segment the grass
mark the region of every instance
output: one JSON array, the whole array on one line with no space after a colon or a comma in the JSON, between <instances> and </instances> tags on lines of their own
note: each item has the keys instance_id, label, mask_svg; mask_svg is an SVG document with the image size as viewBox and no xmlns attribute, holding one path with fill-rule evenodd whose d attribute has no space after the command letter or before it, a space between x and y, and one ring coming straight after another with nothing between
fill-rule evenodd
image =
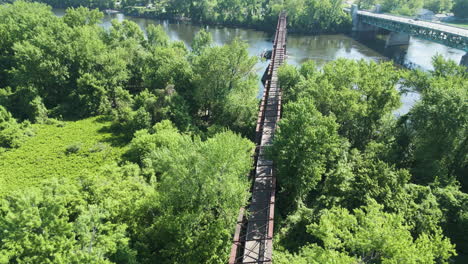
<instances>
[{"instance_id":1,"label":"grass","mask_svg":"<svg viewBox=\"0 0 468 264\"><path fill-rule=\"evenodd\" d=\"M27 187L39 185L43 180L53 178L68 178L75 179L81 175L97 172L104 165L119 162L126 146L114 135L109 130L110 122L102 121L98 118L90 118L73 122L64 122L60 125L49 125L41 124L32 126L36 136L27 139L19 148L0 153L0 197L14 190L21 190Z\"/></svg>"}]
</instances>

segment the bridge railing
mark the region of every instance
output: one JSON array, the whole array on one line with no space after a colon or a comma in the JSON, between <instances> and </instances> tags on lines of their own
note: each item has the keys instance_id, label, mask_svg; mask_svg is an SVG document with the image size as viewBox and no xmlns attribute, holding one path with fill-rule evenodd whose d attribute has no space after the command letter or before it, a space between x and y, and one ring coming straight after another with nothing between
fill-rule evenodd
<instances>
[{"instance_id":1,"label":"bridge railing","mask_svg":"<svg viewBox=\"0 0 468 264\"><path fill-rule=\"evenodd\" d=\"M281 115L281 93L276 75L279 67L284 62L286 49L285 45L286 41L286 13L281 13L278 22L274 40L272 58L267 71L264 94L259 109L256 131L256 142L257 146L255 154L254 163L255 170L251 172L252 182L252 188L251 186L252 197L247 208L241 208L237 223L229 261L230 264L241 263L255 263L270 264L272 255L273 223L274 219L275 197L276 182L273 170L273 163L265 155L265 148L269 146L272 142L276 127Z\"/></svg>"}]
</instances>

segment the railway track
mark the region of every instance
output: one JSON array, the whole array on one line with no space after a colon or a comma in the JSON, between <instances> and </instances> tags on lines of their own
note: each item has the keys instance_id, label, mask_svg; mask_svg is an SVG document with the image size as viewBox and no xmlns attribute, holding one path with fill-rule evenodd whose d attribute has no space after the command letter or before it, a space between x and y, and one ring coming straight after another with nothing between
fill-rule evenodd
<instances>
[{"instance_id":1,"label":"railway track","mask_svg":"<svg viewBox=\"0 0 468 264\"><path fill-rule=\"evenodd\" d=\"M269 66L267 72L264 92L259 111L256 129L256 149L254 162L255 168L251 174L252 181L251 200L246 208L241 208L237 223L230 255L229 264L238 264L257 263L266 264L272 263L273 239L276 182L273 167L273 161L269 160L265 155L265 151L272 143L277 124L281 117L281 90L278 83L278 70L285 60L286 50L287 24L286 13L282 12L279 17L273 44L272 58Z\"/></svg>"}]
</instances>

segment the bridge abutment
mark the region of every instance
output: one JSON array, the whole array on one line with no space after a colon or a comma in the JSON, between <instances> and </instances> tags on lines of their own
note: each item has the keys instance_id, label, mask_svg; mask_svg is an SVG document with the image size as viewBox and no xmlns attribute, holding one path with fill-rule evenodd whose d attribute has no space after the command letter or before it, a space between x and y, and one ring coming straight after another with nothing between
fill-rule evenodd
<instances>
[{"instance_id":1,"label":"bridge abutment","mask_svg":"<svg viewBox=\"0 0 468 264\"><path fill-rule=\"evenodd\" d=\"M468 70L468 53L467 53L461 58L460 65L466 66L467 68L467 72Z\"/></svg>"},{"instance_id":2,"label":"bridge abutment","mask_svg":"<svg viewBox=\"0 0 468 264\"><path fill-rule=\"evenodd\" d=\"M394 32L390 32L390 33L387 38L385 47L388 48L386 47L396 46L409 45L410 39L410 35L405 33Z\"/></svg>"},{"instance_id":3,"label":"bridge abutment","mask_svg":"<svg viewBox=\"0 0 468 264\"><path fill-rule=\"evenodd\" d=\"M355 36L359 39L364 41L368 40L372 40L376 39L379 28L375 26L365 23L363 23L359 17L358 12L359 10L357 5L352 5L351 9L352 21L352 30ZM380 8L375 9L378 11Z\"/></svg>"},{"instance_id":4,"label":"bridge abutment","mask_svg":"<svg viewBox=\"0 0 468 264\"><path fill-rule=\"evenodd\" d=\"M359 19L358 12L359 10L357 5L353 4L351 8L352 24L352 31L361 33L365 33L372 34L375 36L378 30L378 28L374 26L364 23Z\"/></svg>"}]
</instances>

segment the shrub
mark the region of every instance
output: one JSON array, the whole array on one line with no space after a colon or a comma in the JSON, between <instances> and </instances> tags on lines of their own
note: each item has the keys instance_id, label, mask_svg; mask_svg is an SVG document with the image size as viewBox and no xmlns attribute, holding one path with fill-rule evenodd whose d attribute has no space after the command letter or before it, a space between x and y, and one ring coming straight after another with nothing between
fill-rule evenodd
<instances>
[{"instance_id":1,"label":"shrub","mask_svg":"<svg viewBox=\"0 0 468 264\"><path fill-rule=\"evenodd\" d=\"M94 146L89 149L89 152L93 153L100 152L101 152L107 149L108 147L105 143L99 142L94 145Z\"/></svg>"},{"instance_id":2,"label":"shrub","mask_svg":"<svg viewBox=\"0 0 468 264\"><path fill-rule=\"evenodd\" d=\"M72 144L68 146L67 145L66 151L65 151L67 155L69 154L73 154L77 153L81 150L82 144L80 143L75 143L73 144Z\"/></svg>"},{"instance_id":3,"label":"shrub","mask_svg":"<svg viewBox=\"0 0 468 264\"><path fill-rule=\"evenodd\" d=\"M31 136L33 135L32 131L28 129L30 124L27 122L20 124L12 117L11 113L6 110L3 106L0 106L0 148L16 148L20 146L26 136Z\"/></svg>"}]
</instances>

